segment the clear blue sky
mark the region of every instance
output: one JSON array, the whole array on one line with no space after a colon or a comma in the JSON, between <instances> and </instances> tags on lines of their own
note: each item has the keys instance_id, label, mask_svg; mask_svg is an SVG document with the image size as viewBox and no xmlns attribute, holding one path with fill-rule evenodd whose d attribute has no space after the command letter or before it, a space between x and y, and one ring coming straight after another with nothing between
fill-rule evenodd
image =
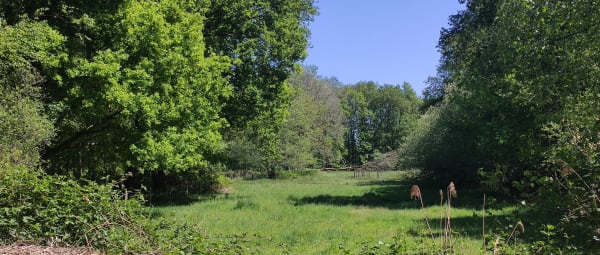
<instances>
[{"instance_id":1,"label":"clear blue sky","mask_svg":"<svg viewBox=\"0 0 600 255\"><path fill-rule=\"evenodd\" d=\"M317 66L319 75L337 77L343 84L351 84L361 81L373 81L383 84L401 84L406 81L410 83L420 96L426 77L435 75L440 56L436 47L442 27L448 27L448 17L465 8L455 0L320 0L317 4L320 13L310 25L312 33L309 55L304 64Z\"/></svg>"}]
</instances>

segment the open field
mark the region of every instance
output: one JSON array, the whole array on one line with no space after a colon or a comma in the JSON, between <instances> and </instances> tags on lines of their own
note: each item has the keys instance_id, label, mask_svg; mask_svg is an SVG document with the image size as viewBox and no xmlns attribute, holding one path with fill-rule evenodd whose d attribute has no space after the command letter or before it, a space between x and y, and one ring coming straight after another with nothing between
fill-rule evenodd
<instances>
[{"instance_id":1,"label":"open field","mask_svg":"<svg viewBox=\"0 0 600 255\"><path fill-rule=\"evenodd\" d=\"M243 236L243 246L249 249L249 253L264 254L342 254L346 252L353 254L359 253L362 247L367 246L387 245L393 242L394 237L398 236L396 242L417 254L423 245L431 245L432 241L425 223L419 202L410 199L410 183L403 172L385 172L378 180L373 173L370 177L353 178L353 172L318 172L313 175L284 180L235 180L232 193L201 198L197 202L184 205L162 206L154 208L155 217L173 217L179 220L199 225L206 234L207 238L222 238L227 239L233 236ZM459 190L461 185L457 183L458 198L453 200L452 217L452 224L456 239L455 247L461 250L460 254L481 254L482 243L481 226L481 194L476 192L471 193ZM438 240L440 232L440 222L439 189L446 186L427 187L427 184L415 183L420 185L426 205L426 211ZM494 211L495 215L507 214L511 208L506 208L501 211ZM487 217L486 222L495 222Z\"/></svg>"}]
</instances>

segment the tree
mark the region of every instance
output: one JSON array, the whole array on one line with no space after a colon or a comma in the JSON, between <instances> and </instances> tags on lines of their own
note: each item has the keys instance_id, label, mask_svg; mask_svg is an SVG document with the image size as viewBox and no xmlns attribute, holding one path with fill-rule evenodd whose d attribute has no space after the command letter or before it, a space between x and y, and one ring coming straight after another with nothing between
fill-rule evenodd
<instances>
[{"instance_id":1,"label":"tree","mask_svg":"<svg viewBox=\"0 0 600 255\"><path fill-rule=\"evenodd\" d=\"M31 170L39 164L39 152L43 146L47 146L54 133L54 128L43 111L43 105L41 99L41 85L45 80L42 72L52 73L58 66L59 61L64 55L62 45L64 38L56 31L43 22L23 22L13 26L0 26L0 130L4 130L0 134L0 169L20 166ZM0 18L0 23L4 22Z\"/></svg>"},{"instance_id":2,"label":"tree","mask_svg":"<svg viewBox=\"0 0 600 255\"><path fill-rule=\"evenodd\" d=\"M346 161L352 164L359 165L366 162L368 155L372 152L371 137L372 112L368 109L366 100L364 95L350 88L346 88L342 100L342 105L346 118L346 124L345 145L347 150Z\"/></svg>"},{"instance_id":3,"label":"tree","mask_svg":"<svg viewBox=\"0 0 600 255\"><path fill-rule=\"evenodd\" d=\"M434 106L443 101L445 94L445 85L449 83L448 79L448 75L445 71L438 68L436 76L429 76L425 82L427 85L422 92L423 96L423 111L427 110L429 107Z\"/></svg>"},{"instance_id":4,"label":"tree","mask_svg":"<svg viewBox=\"0 0 600 255\"><path fill-rule=\"evenodd\" d=\"M68 39L63 43L69 58L59 59L55 73L42 70L45 107L57 131L57 135L51 146L46 147L43 154L50 172L85 177L100 181L107 176L117 178L129 171L136 173L137 180L158 172L169 175L185 172L200 174L212 163L212 158L223 146L220 131L226 122L220 113L225 100L233 91L226 78L231 63L227 57L207 56L202 33L204 18L197 3L164 0L159 2L141 1L114 1L92 4L77 1L33 2L5 10L3 16L19 24L13 17L21 17L44 20Z\"/></svg>"},{"instance_id":5,"label":"tree","mask_svg":"<svg viewBox=\"0 0 600 255\"><path fill-rule=\"evenodd\" d=\"M412 125L416 122L418 114L419 100L411 86L407 82L400 86L394 86L386 85L378 88L377 94L370 100L369 107L375 114L374 119L375 132L373 134L373 145L375 150L384 153L397 149L404 139L412 129Z\"/></svg>"},{"instance_id":6,"label":"tree","mask_svg":"<svg viewBox=\"0 0 600 255\"><path fill-rule=\"evenodd\" d=\"M390 85L379 86L373 82L361 82L346 88L342 103L345 111L347 128L346 138L347 156L348 161L354 164L360 164L373 158L376 153L385 153L397 149L414 126L418 117L421 101L408 83L394 86Z\"/></svg>"},{"instance_id":7,"label":"tree","mask_svg":"<svg viewBox=\"0 0 600 255\"><path fill-rule=\"evenodd\" d=\"M429 139L424 134L411 142L425 154L416 158L420 165L438 176L443 176L450 172L457 176L468 177L474 183L478 178L490 188L504 192L519 191L521 195L531 200L538 215L542 215L539 225L554 224L567 236L578 236L566 241L578 243L574 246L590 247L594 231L600 228L596 195L600 181L597 165L598 120L599 109L597 97L599 93L598 66L600 59L596 53L599 46L598 3L586 1L574 2L472 0L467 2L467 9L450 18L450 28L442 30L439 47L443 55L440 69L443 73L444 89L442 102L430 110L430 119L425 119L428 132L436 134L435 139ZM446 167L434 163L440 151L444 155ZM458 153L450 153L456 149L460 145Z\"/></svg>"},{"instance_id":8,"label":"tree","mask_svg":"<svg viewBox=\"0 0 600 255\"><path fill-rule=\"evenodd\" d=\"M337 85L334 81L328 80L318 76L316 67L309 66L304 68L302 73L292 75L289 81L296 92L293 97L288 116L285 121L280 136L283 155L281 164L287 169L297 169L307 167L328 167L340 165L343 143L343 114L341 110Z\"/></svg>"},{"instance_id":9,"label":"tree","mask_svg":"<svg viewBox=\"0 0 600 255\"><path fill-rule=\"evenodd\" d=\"M312 0L259 1L239 0L210 0L206 15L206 23L203 31L209 52L229 56L232 60L233 65L230 70L229 82L234 88L232 96L227 99L222 113L229 123L228 136L234 137L240 135L251 138L250 140L261 153L264 167L272 169L278 159L278 134L291 99L292 91L286 81L296 68L296 64L305 58L309 34L308 25L316 11Z\"/></svg>"},{"instance_id":10,"label":"tree","mask_svg":"<svg viewBox=\"0 0 600 255\"><path fill-rule=\"evenodd\" d=\"M45 22L65 38L62 45L67 55L59 60L54 71L41 70L39 75L43 78L44 109L58 132L51 146L44 148L43 154L50 172L101 180L108 176L115 178L127 172L133 172L138 180L156 173L171 175L202 172L212 164L219 164L225 144L222 139L224 133L227 138L243 133L260 153L263 168L271 168L277 160L278 133L290 101L291 89L285 81L294 70L297 62L305 57L309 33L307 25L316 11L312 1L235 1L231 0L197 1L129 1L115 0L90 3L76 0L54 1L0 1L0 16L10 27L28 20Z\"/></svg>"}]
</instances>

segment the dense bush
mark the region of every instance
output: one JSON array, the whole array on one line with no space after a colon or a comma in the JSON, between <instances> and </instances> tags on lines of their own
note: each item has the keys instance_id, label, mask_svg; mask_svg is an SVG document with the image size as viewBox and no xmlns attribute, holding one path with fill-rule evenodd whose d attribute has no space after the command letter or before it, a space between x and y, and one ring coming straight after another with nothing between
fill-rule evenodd
<instances>
[{"instance_id":1,"label":"dense bush","mask_svg":"<svg viewBox=\"0 0 600 255\"><path fill-rule=\"evenodd\" d=\"M99 185L89 182L82 183L61 177L44 175L36 171L31 171L20 169L11 169L0 172L0 239L8 243L25 240L44 245L71 246L90 246L104 250L112 251L117 250L122 251L143 249L148 241L140 224L145 218L142 213L143 208L140 200L136 198L123 200L120 193L115 191L109 186Z\"/></svg>"},{"instance_id":2,"label":"dense bush","mask_svg":"<svg viewBox=\"0 0 600 255\"><path fill-rule=\"evenodd\" d=\"M19 166L32 167L39 163L39 148L48 145L56 130L43 112L44 106L40 99L42 95L41 90L38 84L46 79L40 74L40 65L46 66L46 70L52 70L57 64L57 59L60 59L59 46L64 39L44 23L23 22L15 26L3 26L0 18L0 131L0 168L19 165Z\"/></svg>"},{"instance_id":3,"label":"dense bush","mask_svg":"<svg viewBox=\"0 0 600 255\"><path fill-rule=\"evenodd\" d=\"M20 169L11 169L0 172L0 239L5 244L24 241L41 245L64 246L81 246L92 247L113 254L133 254L161 252L167 254L238 254L245 249L242 245L243 237L234 237L215 239L208 239L199 227L175 222L166 218L151 218L141 198L137 196L124 199L126 195L108 185L100 185L86 181L77 182L61 176L49 176L39 172Z\"/></svg>"}]
</instances>

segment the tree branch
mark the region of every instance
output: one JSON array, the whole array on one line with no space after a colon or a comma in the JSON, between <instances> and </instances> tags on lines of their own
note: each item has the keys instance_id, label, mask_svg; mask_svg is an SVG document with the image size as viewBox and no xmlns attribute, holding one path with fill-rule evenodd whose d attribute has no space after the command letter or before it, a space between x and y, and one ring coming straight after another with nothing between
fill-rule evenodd
<instances>
[{"instance_id":1,"label":"tree branch","mask_svg":"<svg viewBox=\"0 0 600 255\"><path fill-rule=\"evenodd\" d=\"M100 132L108 128L111 120L112 120L121 113L120 109L109 114L103 118L98 123L94 123L90 125L83 129L76 132L69 137L65 139L57 145L47 149L42 156L43 159L49 159L55 156L60 152L68 148L82 137L96 133Z\"/></svg>"}]
</instances>

